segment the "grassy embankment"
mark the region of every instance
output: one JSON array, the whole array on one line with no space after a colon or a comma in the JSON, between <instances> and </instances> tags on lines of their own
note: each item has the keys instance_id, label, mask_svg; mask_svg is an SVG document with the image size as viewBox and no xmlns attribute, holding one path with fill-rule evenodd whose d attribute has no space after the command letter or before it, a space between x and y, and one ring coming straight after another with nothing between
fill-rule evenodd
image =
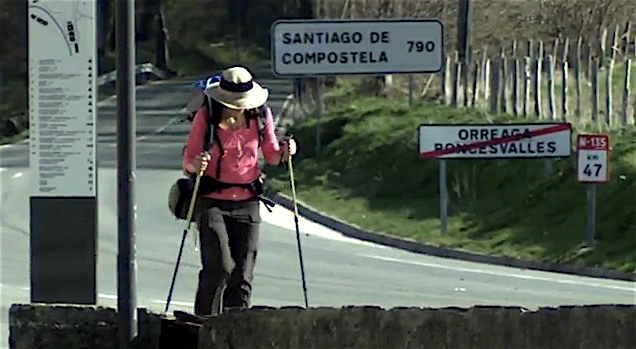
<instances>
[{"instance_id":1,"label":"grassy embankment","mask_svg":"<svg viewBox=\"0 0 636 349\"><path fill-rule=\"evenodd\" d=\"M367 97L352 97L349 90L340 88L322 120L324 150L320 156L314 156L315 118L310 118L294 127L300 148L296 161L297 193L300 200L320 211L366 229L435 245L461 249L484 254L509 256L529 260L601 267L636 273L636 140L636 128L612 132L611 182L597 186L597 245L593 248L585 248L586 222L586 188L575 180L575 155L568 159L553 160L553 172L551 176L544 175L544 160L448 160L449 218L449 235L440 235L437 161L417 158L417 126L421 123L440 123L519 122L523 120L507 115L491 115L471 109L454 109L432 104L425 104L409 109L406 102ZM287 175L274 168L271 173L273 187L286 195L290 193ZM593 130L575 129L574 133Z\"/></svg>"}]
</instances>

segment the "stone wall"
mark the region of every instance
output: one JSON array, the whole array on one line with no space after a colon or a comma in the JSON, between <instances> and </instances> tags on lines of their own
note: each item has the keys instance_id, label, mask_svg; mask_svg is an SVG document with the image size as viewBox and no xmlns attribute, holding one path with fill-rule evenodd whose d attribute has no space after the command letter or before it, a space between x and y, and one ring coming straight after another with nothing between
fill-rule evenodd
<instances>
[{"instance_id":1,"label":"stone wall","mask_svg":"<svg viewBox=\"0 0 636 349\"><path fill-rule=\"evenodd\" d=\"M533 312L513 307L489 307L428 309L414 308L396 308L388 310L371 307L358 307L338 309L320 308L310 310L296 309L274 309L228 313L209 321L200 330L199 348L443 348L636 348L636 305L624 306L601 305L599 306L546 308Z\"/></svg>"},{"instance_id":2,"label":"stone wall","mask_svg":"<svg viewBox=\"0 0 636 349\"><path fill-rule=\"evenodd\" d=\"M260 307L244 311L232 311L210 319L202 324L184 323L168 317L139 310L139 336L135 342L135 348L216 348L493 348L636 348L636 305L594 305L575 307L543 308L534 311L513 307L432 308L402 308L384 309L376 307L317 308L305 309L293 307L274 308ZM116 311L107 308L30 305L13 305L10 312L11 349L38 348L116 348Z\"/></svg>"},{"instance_id":3,"label":"stone wall","mask_svg":"<svg viewBox=\"0 0 636 349\"><path fill-rule=\"evenodd\" d=\"M116 321L117 314L115 309L97 307L61 305L56 306L36 305L27 305L13 305L9 310L10 333L9 344L11 349L32 349L90 348L117 349L116 342L117 330Z\"/></svg>"}]
</instances>

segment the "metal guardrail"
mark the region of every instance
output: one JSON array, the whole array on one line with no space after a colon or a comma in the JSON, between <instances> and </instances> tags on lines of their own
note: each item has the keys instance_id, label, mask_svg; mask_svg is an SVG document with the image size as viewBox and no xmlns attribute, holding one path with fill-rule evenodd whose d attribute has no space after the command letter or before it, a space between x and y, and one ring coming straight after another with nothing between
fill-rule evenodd
<instances>
[{"instance_id":1,"label":"metal guardrail","mask_svg":"<svg viewBox=\"0 0 636 349\"><path fill-rule=\"evenodd\" d=\"M135 75L147 73L150 73L160 78L160 79L164 79L167 77L167 73L158 68L152 63L143 63L135 66ZM96 78L96 82L98 86L102 86L108 83L116 81L118 71L114 70L111 72L103 74Z\"/></svg>"}]
</instances>

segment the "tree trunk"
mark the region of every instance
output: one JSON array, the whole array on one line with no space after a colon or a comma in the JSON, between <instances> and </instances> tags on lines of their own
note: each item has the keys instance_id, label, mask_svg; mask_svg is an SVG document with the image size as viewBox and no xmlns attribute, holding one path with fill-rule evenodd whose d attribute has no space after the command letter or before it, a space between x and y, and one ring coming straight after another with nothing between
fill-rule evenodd
<instances>
[{"instance_id":1,"label":"tree trunk","mask_svg":"<svg viewBox=\"0 0 636 349\"><path fill-rule=\"evenodd\" d=\"M167 42L168 42L168 34L166 26L164 24L164 10L162 5L161 0L157 0L158 2L158 8L156 22L157 26L156 35L155 63L158 68L165 71L169 71L169 54Z\"/></svg>"},{"instance_id":2,"label":"tree trunk","mask_svg":"<svg viewBox=\"0 0 636 349\"><path fill-rule=\"evenodd\" d=\"M159 11L159 6L160 0L136 0L136 15L135 32L136 42L147 42L152 35L152 31L153 27L152 25L153 21L157 16Z\"/></svg>"},{"instance_id":3,"label":"tree trunk","mask_svg":"<svg viewBox=\"0 0 636 349\"><path fill-rule=\"evenodd\" d=\"M298 0L298 13L300 18L303 19L310 19L314 18L313 8L311 0Z\"/></svg>"},{"instance_id":4,"label":"tree trunk","mask_svg":"<svg viewBox=\"0 0 636 349\"><path fill-rule=\"evenodd\" d=\"M97 69L99 75L106 73L106 69L104 65L105 61L105 56L109 39L108 31L109 27L109 20L115 16L111 16L111 1L107 0L98 0L97 5L97 46L98 56L97 62L98 66Z\"/></svg>"}]
</instances>

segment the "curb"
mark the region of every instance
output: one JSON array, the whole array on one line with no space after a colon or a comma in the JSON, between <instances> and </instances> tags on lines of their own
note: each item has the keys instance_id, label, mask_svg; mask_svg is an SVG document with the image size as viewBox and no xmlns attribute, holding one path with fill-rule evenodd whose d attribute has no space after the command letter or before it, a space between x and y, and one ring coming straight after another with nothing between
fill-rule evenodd
<instances>
[{"instance_id":1,"label":"curb","mask_svg":"<svg viewBox=\"0 0 636 349\"><path fill-rule=\"evenodd\" d=\"M522 260L510 257L489 256L465 251L439 247L361 229L319 212L305 204L297 201L298 213L307 219L341 233L346 236L369 242L400 249L416 253L481 263L535 270L601 278L629 281L636 281L636 273L630 273L591 267L578 267L573 265L545 263ZM277 193L269 196L272 201L288 209L293 210L293 200L285 195Z\"/></svg>"}]
</instances>

